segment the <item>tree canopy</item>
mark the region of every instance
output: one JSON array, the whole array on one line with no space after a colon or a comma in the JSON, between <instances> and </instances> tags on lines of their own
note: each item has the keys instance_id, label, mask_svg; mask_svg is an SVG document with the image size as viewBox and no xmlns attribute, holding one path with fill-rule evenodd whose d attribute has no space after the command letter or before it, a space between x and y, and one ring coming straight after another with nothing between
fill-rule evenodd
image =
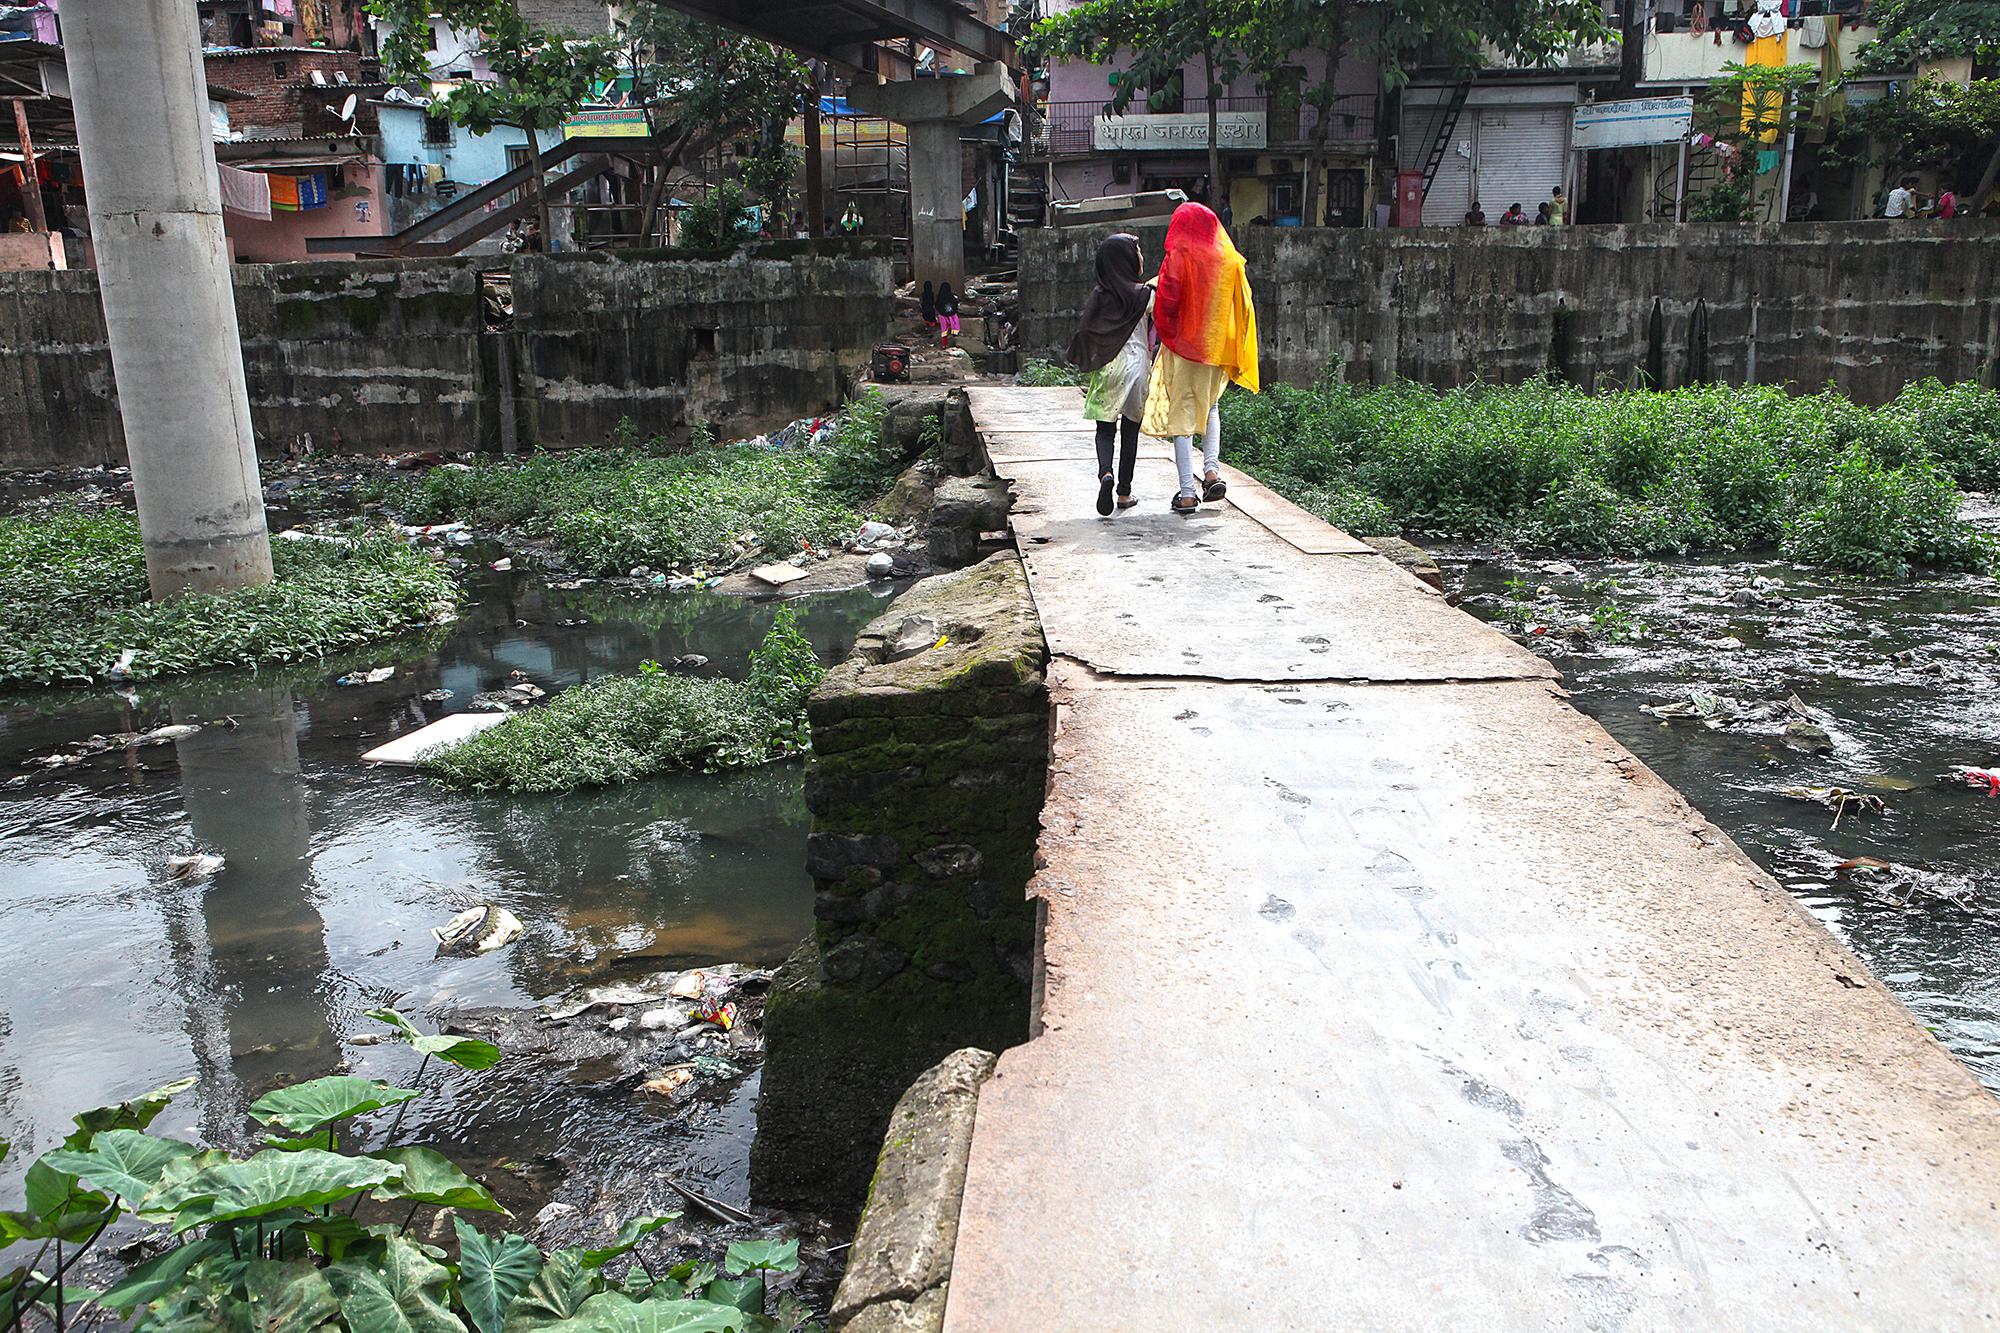
<instances>
[{"instance_id":1,"label":"tree canopy","mask_svg":"<svg viewBox=\"0 0 2000 1333\"><path fill-rule=\"evenodd\" d=\"M1969 56L1990 60L2000 55L2000 0L1872 0L1867 15L1878 27L1879 37L1862 50L1856 65L1869 73L1909 69L1917 60L1956 56Z\"/></svg>"}]
</instances>

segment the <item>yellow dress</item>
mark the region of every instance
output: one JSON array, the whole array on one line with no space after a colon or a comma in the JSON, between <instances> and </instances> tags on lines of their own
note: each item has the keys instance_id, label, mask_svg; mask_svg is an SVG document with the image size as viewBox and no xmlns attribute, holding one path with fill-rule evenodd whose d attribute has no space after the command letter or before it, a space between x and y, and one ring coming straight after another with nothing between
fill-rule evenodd
<instances>
[{"instance_id":1,"label":"yellow dress","mask_svg":"<svg viewBox=\"0 0 2000 1333\"><path fill-rule=\"evenodd\" d=\"M1228 371L1223 367L1189 361L1162 344L1152 367L1141 428L1146 435L1161 438L1204 433L1211 409L1217 404L1228 382Z\"/></svg>"}]
</instances>

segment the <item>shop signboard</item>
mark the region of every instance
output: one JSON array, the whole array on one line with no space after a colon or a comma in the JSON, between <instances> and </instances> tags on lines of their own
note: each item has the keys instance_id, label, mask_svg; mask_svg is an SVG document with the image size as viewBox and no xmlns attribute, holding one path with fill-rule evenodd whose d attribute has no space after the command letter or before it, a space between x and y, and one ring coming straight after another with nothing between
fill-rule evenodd
<instances>
[{"instance_id":1,"label":"shop signboard","mask_svg":"<svg viewBox=\"0 0 2000 1333\"><path fill-rule=\"evenodd\" d=\"M1185 113L1155 113L1100 116L1093 125L1093 145L1097 150L1113 152L1206 150L1208 146L1208 116L1206 112ZM1218 147L1225 150L1259 150L1267 147L1267 117L1264 111L1218 111L1216 128Z\"/></svg>"},{"instance_id":2,"label":"shop signboard","mask_svg":"<svg viewBox=\"0 0 2000 1333\"><path fill-rule=\"evenodd\" d=\"M1572 150L1611 149L1677 143L1689 137L1695 104L1692 95L1597 102L1574 107L1571 143Z\"/></svg>"}]
</instances>

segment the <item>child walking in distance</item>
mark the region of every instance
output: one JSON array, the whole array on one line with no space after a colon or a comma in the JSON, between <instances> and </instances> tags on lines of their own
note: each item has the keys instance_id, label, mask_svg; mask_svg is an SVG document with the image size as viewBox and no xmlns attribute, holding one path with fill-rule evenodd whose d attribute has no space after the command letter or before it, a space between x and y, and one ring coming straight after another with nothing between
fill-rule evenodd
<instances>
[{"instance_id":1,"label":"child walking in distance","mask_svg":"<svg viewBox=\"0 0 2000 1333\"><path fill-rule=\"evenodd\" d=\"M936 305L941 348L949 349L961 330L959 299L949 281L940 284L937 292Z\"/></svg>"},{"instance_id":2,"label":"child walking in distance","mask_svg":"<svg viewBox=\"0 0 2000 1333\"><path fill-rule=\"evenodd\" d=\"M1233 246L1219 218L1203 204L1185 203L1176 210L1168 228L1153 318L1162 345L1151 373L1141 428L1146 434L1173 438L1181 485L1171 508L1183 516L1194 513L1202 501L1221 500L1228 490L1219 470L1219 400L1230 381L1257 393L1259 381L1255 315L1243 257ZM1198 487L1192 456L1193 434L1203 432L1203 473Z\"/></svg>"},{"instance_id":3,"label":"child walking in distance","mask_svg":"<svg viewBox=\"0 0 2000 1333\"><path fill-rule=\"evenodd\" d=\"M1095 422L1099 483L1096 510L1101 516L1113 513L1115 483L1119 510L1136 504L1131 494L1141 416L1144 410L1151 362L1151 287L1140 280L1144 262L1137 237L1119 233L1104 240L1095 258L1096 279L1067 352L1071 364L1090 373L1085 402L1085 417ZM1113 436L1120 444L1115 475L1113 469Z\"/></svg>"}]
</instances>

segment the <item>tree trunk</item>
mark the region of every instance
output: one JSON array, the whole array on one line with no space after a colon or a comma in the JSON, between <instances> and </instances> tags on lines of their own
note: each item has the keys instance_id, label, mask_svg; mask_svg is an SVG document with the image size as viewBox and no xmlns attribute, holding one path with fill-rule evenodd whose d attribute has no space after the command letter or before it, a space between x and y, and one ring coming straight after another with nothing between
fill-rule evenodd
<instances>
[{"instance_id":1,"label":"tree trunk","mask_svg":"<svg viewBox=\"0 0 2000 1333\"><path fill-rule=\"evenodd\" d=\"M661 202L667 190L670 174L682 158L694 132L690 130L683 134L661 161L656 164L657 176L649 192L641 216L639 236L641 244L650 245L658 219Z\"/></svg>"},{"instance_id":2,"label":"tree trunk","mask_svg":"<svg viewBox=\"0 0 2000 1333\"><path fill-rule=\"evenodd\" d=\"M1321 202L1321 167L1323 160L1330 112L1330 103L1317 108L1317 119L1305 158L1306 173L1304 182L1302 227L1320 226L1324 224L1324 214Z\"/></svg>"},{"instance_id":3,"label":"tree trunk","mask_svg":"<svg viewBox=\"0 0 2000 1333\"><path fill-rule=\"evenodd\" d=\"M1401 87L1392 85L1386 77L1379 87L1376 131L1378 144L1376 168L1378 201L1390 204L1392 221L1397 197L1397 178L1400 167L1400 140L1403 122L1403 97Z\"/></svg>"},{"instance_id":4,"label":"tree trunk","mask_svg":"<svg viewBox=\"0 0 2000 1333\"><path fill-rule=\"evenodd\" d=\"M555 241L551 220L551 214L543 177L542 158L537 130L531 126L527 131L527 143L531 184L544 253L554 253Z\"/></svg>"},{"instance_id":5,"label":"tree trunk","mask_svg":"<svg viewBox=\"0 0 2000 1333\"><path fill-rule=\"evenodd\" d=\"M1217 80L1214 49L1211 43L1204 51L1205 69L1208 87L1207 114L1209 180L1210 207L1221 217L1227 200L1227 187L1222 175L1218 133L1219 117L1218 113L1219 87Z\"/></svg>"},{"instance_id":6,"label":"tree trunk","mask_svg":"<svg viewBox=\"0 0 2000 1333\"><path fill-rule=\"evenodd\" d=\"M2000 145L1996 145L1995 151L1989 159L1971 199L1969 212L1976 217L1981 215L2000 178Z\"/></svg>"}]
</instances>

